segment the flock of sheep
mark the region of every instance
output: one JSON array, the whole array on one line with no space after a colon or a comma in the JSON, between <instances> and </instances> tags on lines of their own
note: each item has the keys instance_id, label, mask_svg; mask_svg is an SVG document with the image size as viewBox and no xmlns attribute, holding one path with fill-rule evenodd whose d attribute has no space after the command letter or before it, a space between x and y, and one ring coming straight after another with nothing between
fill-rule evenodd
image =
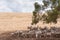
<instances>
[{"instance_id":1,"label":"flock of sheep","mask_svg":"<svg viewBox=\"0 0 60 40\"><path fill-rule=\"evenodd\" d=\"M42 28L38 27L28 27L29 30L25 31L17 31L13 33L10 34L13 36L17 36L21 38L60 38L60 28L52 27L49 29L46 27Z\"/></svg>"}]
</instances>

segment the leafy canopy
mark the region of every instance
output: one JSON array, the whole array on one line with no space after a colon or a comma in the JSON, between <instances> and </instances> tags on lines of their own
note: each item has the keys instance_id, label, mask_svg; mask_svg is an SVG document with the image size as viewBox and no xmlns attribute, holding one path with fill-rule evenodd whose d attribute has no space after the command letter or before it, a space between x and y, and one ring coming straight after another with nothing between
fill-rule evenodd
<instances>
[{"instance_id":1,"label":"leafy canopy","mask_svg":"<svg viewBox=\"0 0 60 40\"><path fill-rule=\"evenodd\" d=\"M44 21L47 23L53 23L51 22L56 23L57 23L57 20L60 15L60 0L43 0L43 4L45 5L41 5L37 3L39 2L35 2L34 4L35 10L33 12L32 24L37 24L39 22L39 18L41 18L37 15L41 9L43 11L44 9L46 14L47 12L47 15L43 14L45 15L42 15L43 22ZM48 8L50 8L50 10L45 10ZM37 19L37 17L38 17L38 18Z\"/></svg>"}]
</instances>

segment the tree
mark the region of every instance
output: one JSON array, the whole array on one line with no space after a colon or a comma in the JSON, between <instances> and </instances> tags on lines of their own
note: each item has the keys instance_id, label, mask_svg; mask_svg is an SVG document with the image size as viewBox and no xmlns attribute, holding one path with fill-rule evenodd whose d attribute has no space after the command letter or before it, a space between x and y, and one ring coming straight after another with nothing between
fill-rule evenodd
<instances>
[{"instance_id":1,"label":"tree","mask_svg":"<svg viewBox=\"0 0 60 40\"><path fill-rule=\"evenodd\" d=\"M60 0L43 0L43 4L45 5L41 5L36 2L35 3L34 5L35 9L33 12L32 24L37 24L40 20L42 20L46 23L57 23L57 20L60 16ZM44 10L46 14L47 12L47 15L43 14L41 19L39 19L41 18L37 16L39 15L36 15L40 13L38 12L42 10L43 11ZM48 8L50 8L50 10L45 10ZM37 17L38 17L38 18L37 19Z\"/></svg>"}]
</instances>

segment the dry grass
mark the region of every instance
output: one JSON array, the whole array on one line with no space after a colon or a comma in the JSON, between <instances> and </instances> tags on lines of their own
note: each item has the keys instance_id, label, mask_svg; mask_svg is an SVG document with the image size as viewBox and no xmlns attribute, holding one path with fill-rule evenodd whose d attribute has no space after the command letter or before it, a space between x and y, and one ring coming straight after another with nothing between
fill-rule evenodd
<instances>
[{"instance_id":1,"label":"dry grass","mask_svg":"<svg viewBox=\"0 0 60 40\"><path fill-rule=\"evenodd\" d=\"M2 13L1 11L0 16L0 33L2 33L8 31L23 30L27 30L27 28L30 24L32 19L32 13ZM43 22L41 20L37 25L44 27L45 26L49 26L47 27L52 26L50 25L41 23ZM54 26L56 26L60 27L60 19L57 24L51 24Z\"/></svg>"},{"instance_id":2,"label":"dry grass","mask_svg":"<svg viewBox=\"0 0 60 40\"><path fill-rule=\"evenodd\" d=\"M27 26L30 25L31 21L32 14L31 13L27 14L29 13L0 13L0 34L2 32L9 31L22 30L27 30Z\"/></svg>"}]
</instances>

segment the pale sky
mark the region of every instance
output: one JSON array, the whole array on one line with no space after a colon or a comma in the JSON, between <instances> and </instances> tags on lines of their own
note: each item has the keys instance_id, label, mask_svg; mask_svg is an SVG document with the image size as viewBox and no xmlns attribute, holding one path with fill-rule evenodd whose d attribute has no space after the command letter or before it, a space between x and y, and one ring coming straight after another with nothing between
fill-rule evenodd
<instances>
[{"instance_id":1,"label":"pale sky","mask_svg":"<svg viewBox=\"0 0 60 40\"><path fill-rule=\"evenodd\" d=\"M32 12L34 9L34 4L35 0L0 0L0 12ZM42 0L36 0L41 4L42 4Z\"/></svg>"}]
</instances>

